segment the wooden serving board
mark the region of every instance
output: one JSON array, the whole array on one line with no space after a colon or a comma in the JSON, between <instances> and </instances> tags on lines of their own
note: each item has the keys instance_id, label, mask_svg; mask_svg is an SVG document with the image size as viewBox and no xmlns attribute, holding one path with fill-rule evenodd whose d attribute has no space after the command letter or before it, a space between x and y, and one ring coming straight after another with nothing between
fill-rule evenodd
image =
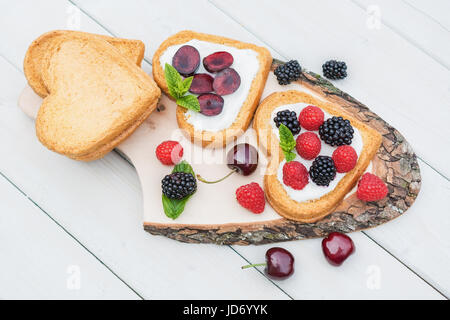
<instances>
[{"instance_id":1,"label":"wooden serving board","mask_svg":"<svg viewBox=\"0 0 450 320\"><path fill-rule=\"evenodd\" d=\"M265 170L268 160L260 150L260 159L257 171L247 178L236 174L221 183L209 185L198 182L198 191L188 202L184 211L178 219L173 220L166 217L162 208L160 181L173 168L161 164L156 158L154 152L157 145L164 140L178 140L184 147L184 157L193 167L195 172L210 180L214 180L223 176L229 172L225 160L226 154L232 144L223 149L204 149L191 143L178 128L175 115L176 104L166 97L162 96L158 109L124 142L116 148L129 159L136 169L140 179L143 192L143 223L144 229L154 235L162 235L179 241L195 243L236 244L240 245L257 244L322 237L333 231L350 232L371 228L387 222L403 214L412 204L418 195L421 185L420 169L415 154L408 143L400 133L358 101L335 87L329 82L315 73L304 71L299 81L286 86L279 86L272 71L269 75L262 99L274 92L294 89L307 92L320 99L341 105L347 112L380 132L383 136L383 143L368 169L388 183L389 193L387 198L378 202L365 203L357 199L354 190L349 194L333 213L316 223L301 223L281 218L267 203L265 211L260 215L253 214L240 206L235 199L235 191L239 186L252 182L262 183ZM30 116L35 118L42 100L27 86L19 99L19 107ZM236 142L248 142L256 146L256 133L251 128ZM274 60L271 71L281 62Z\"/></svg>"}]
</instances>

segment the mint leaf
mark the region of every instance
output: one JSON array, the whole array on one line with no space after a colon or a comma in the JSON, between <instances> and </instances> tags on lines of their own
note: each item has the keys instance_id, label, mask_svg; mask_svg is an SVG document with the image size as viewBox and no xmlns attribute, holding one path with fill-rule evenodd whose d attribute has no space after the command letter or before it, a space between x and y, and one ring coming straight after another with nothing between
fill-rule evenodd
<instances>
[{"instance_id":1,"label":"mint leaf","mask_svg":"<svg viewBox=\"0 0 450 320\"><path fill-rule=\"evenodd\" d=\"M176 165L175 166L172 171L172 173L180 172L191 173L195 178L195 174L192 167L187 161L184 160L182 161Z\"/></svg>"},{"instance_id":2,"label":"mint leaf","mask_svg":"<svg viewBox=\"0 0 450 320\"><path fill-rule=\"evenodd\" d=\"M176 101L179 106L198 112L200 111L200 106L198 100L195 96L191 95L185 96L189 89L191 85L193 80L193 76L183 79L176 69L172 66L166 62L164 71L166 82L168 87L169 93Z\"/></svg>"},{"instance_id":3,"label":"mint leaf","mask_svg":"<svg viewBox=\"0 0 450 320\"><path fill-rule=\"evenodd\" d=\"M164 211L167 217L174 219L178 218L184 210L186 203L190 199L192 195L191 195L179 200L177 199L170 199L163 194L162 195L162 202ZM189 163L183 160L183 161L176 165L172 171L172 173L179 172L191 173L195 179L195 174L192 167Z\"/></svg>"},{"instance_id":4,"label":"mint leaf","mask_svg":"<svg viewBox=\"0 0 450 320\"><path fill-rule=\"evenodd\" d=\"M182 86L183 81L180 75L176 69L172 66L166 62L164 72L166 81L170 95L175 99L182 97L184 93L182 95L180 89Z\"/></svg>"},{"instance_id":5,"label":"mint leaf","mask_svg":"<svg viewBox=\"0 0 450 320\"><path fill-rule=\"evenodd\" d=\"M200 105L198 99L193 95L186 95L188 96L184 96L177 99L176 102L179 106L198 112L200 111Z\"/></svg>"},{"instance_id":6,"label":"mint leaf","mask_svg":"<svg viewBox=\"0 0 450 320\"><path fill-rule=\"evenodd\" d=\"M184 210L185 206L187 202L190 198L191 196L186 197L186 198L179 200L175 199L171 199L167 198L163 193L162 198L162 200L164 211L167 217L168 217L174 220L179 217Z\"/></svg>"},{"instance_id":7,"label":"mint leaf","mask_svg":"<svg viewBox=\"0 0 450 320\"><path fill-rule=\"evenodd\" d=\"M287 163L288 162L292 161L296 158L296 154L295 153L291 151L292 152L284 152L285 158Z\"/></svg>"},{"instance_id":8,"label":"mint leaf","mask_svg":"<svg viewBox=\"0 0 450 320\"><path fill-rule=\"evenodd\" d=\"M294 160L296 156L294 152L291 151L296 147L296 142L290 129L283 124L280 124L279 128L280 146L285 155L286 161L287 162Z\"/></svg>"},{"instance_id":9,"label":"mint leaf","mask_svg":"<svg viewBox=\"0 0 450 320\"><path fill-rule=\"evenodd\" d=\"M193 80L193 76L187 78L185 78L182 83L182 86L181 91L182 95L186 94L191 86Z\"/></svg>"}]
</instances>

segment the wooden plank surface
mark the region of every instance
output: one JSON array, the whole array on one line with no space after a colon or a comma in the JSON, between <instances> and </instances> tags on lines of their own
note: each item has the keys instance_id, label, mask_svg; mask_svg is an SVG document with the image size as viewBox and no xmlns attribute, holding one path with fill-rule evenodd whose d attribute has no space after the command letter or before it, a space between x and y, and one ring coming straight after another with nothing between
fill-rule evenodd
<instances>
[{"instance_id":1,"label":"wooden plank surface","mask_svg":"<svg viewBox=\"0 0 450 320\"><path fill-rule=\"evenodd\" d=\"M351 236L355 244L355 252L341 267L333 267L327 263L321 251L321 239L314 239L298 243L292 241L281 245L295 255L295 262L296 272L290 279L277 283L281 288L295 299L445 299L442 295L433 290L424 282L416 281L417 277L413 274L405 271L404 266L394 259L387 259L377 245L371 241L366 241L367 237L361 233L356 233ZM265 245L256 247L237 247L238 252L249 257L252 263L262 263L265 251L272 246Z\"/></svg>"},{"instance_id":2,"label":"wooden plank surface","mask_svg":"<svg viewBox=\"0 0 450 320\"><path fill-rule=\"evenodd\" d=\"M242 271L238 268L247 260L258 261L264 251L264 247L243 247L243 258L229 247L183 245L163 238L147 236L141 229L141 195L136 175L132 168L116 154L112 153L102 160L87 164L74 162L45 150L36 140L32 122L19 112L15 105L17 97L25 82L20 70L24 52L29 43L42 32L73 25L74 7L66 2L41 1L39 7L33 6L32 0L9 3L0 14L0 27L18 32L1 33L0 39L0 69L2 73L0 97L0 139L8 153L0 161L0 171L10 179L129 285L145 298L241 298L338 297L342 289L337 284L351 283L353 297L407 297L440 298L439 294L406 267L364 235L356 236L358 246L364 253L353 256L348 268L339 269L331 268L316 255L322 255L313 241L290 244L299 261L304 259L312 262L308 265L298 264L299 272L310 270L316 274L317 283L310 283L303 277L297 278L280 289L255 270ZM239 24L235 20L243 17L236 13L233 19L220 8L203 1L197 1L202 10L202 19L198 19L198 9L187 5L180 11L181 1L163 2L132 1L125 3L103 1L91 2L81 0L78 4L116 35L144 40L147 46L146 57L150 58L162 39L175 32L187 28L234 37L241 40L264 44L265 38L259 39L248 31L252 26L250 22L261 23L258 19L246 19ZM354 272L360 272L374 263L374 257L385 279L397 280L398 289L385 284L375 294L354 278ZM367 83L378 85L364 73L363 82L352 88L361 79L357 77L341 83L350 87L345 89L370 106L378 101L379 93L365 91ZM293 57L305 57L306 61L314 61L314 55L328 47L310 48L308 54L293 51L291 41L282 40L268 31L267 38L289 47L277 45L273 53L275 57L291 57L283 51L295 53ZM404 100L394 95L394 103L386 107L383 100L377 104L377 112L397 127L397 121L407 128L418 125L402 112L388 113L390 107ZM413 238L414 230L399 221L399 227L412 231L402 246L391 248L413 261L412 268L417 265L416 260L431 257L429 252L417 254L407 240ZM435 285L445 275L440 268L431 269L427 263L419 267L422 276ZM79 27L84 31L107 33L95 22L81 12ZM443 209L431 198L422 207L432 208L433 218L441 218ZM360 34L351 32L351 25L345 25L344 31L354 35L349 40L356 40L364 50L373 49L373 44L365 46ZM427 173L427 179L440 187L441 195L446 195L442 176ZM443 85L433 90L441 94L433 102L442 102L439 110L443 110L447 97ZM431 223L428 234L435 234L445 245L449 240ZM429 163L441 165L446 151L438 150ZM434 61L430 68L442 82L448 79ZM413 143L418 140L424 154L428 154L425 139L416 139L399 128ZM418 108L416 103L412 109L415 116L423 116ZM427 124L427 128L436 128L442 119ZM448 265L448 256L439 261L444 269ZM428 135L432 137L442 133L440 128ZM383 48L384 33L376 44ZM355 66L356 71L362 69L356 65L365 63L360 59ZM236 3L230 2L238 10L245 10ZM322 44L308 39L313 47ZM442 291L448 290L447 282L443 282ZM309 47L297 42L297 49ZM433 242L427 242L423 246L428 249ZM259 10L267 10L265 1ZM262 11L268 17L276 13ZM370 105L365 97L373 97ZM392 237L385 240L392 245ZM149 71L149 65L144 65L144 70ZM379 82L386 77L375 77ZM305 28L312 28L308 21ZM324 17L322 11L316 17ZM391 233L399 232L394 228Z\"/></svg>"},{"instance_id":3,"label":"wooden plank surface","mask_svg":"<svg viewBox=\"0 0 450 320\"><path fill-rule=\"evenodd\" d=\"M254 6L251 1L227 0L214 0L213 3L222 11L285 57L299 59L300 63L309 70L320 72L322 63L331 58L343 59L348 63L348 77L336 83L338 87L363 102L389 123L393 124L411 143L418 156L431 165L445 176L450 178L450 168L447 164L450 154L449 148L435 148L435 142L450 145L450 128L447 124L450 120L450 75L448 69L398 34L382 25L380 29L367 28L368 15L365 10L350 1L321 0L317 1L283 1L282 3L266 0L259 1L258 6ZM267 23L267 18L277 18L283 23ZM445 45L450 48L450 40ZM347 19L341 18L344 13Z\"/></svg>"},{"instance_id":4,"label":"wooden plank surface","mask_svg":"<svg viewBox=\"0 0 450 320\"><path fill-rule=\"evenodd\" d=\"M355 37L350 26L332 22L328 28L322 26L315 30L315 24L309 14L305 19L295 19L296 12L316 10L316 17L322 17L320 5L313 5L312 9L308 10L309 2L302 2L302 8L286 10L270 1L260 1L258 7L252 6L251 2L227 1L213 5L220 9L219 13L207 9L212 7L205 2L201 4L207 18L189 21L179 27L184 15L190 17L194 15L195 8L191 7L182 12L175 11L155 10L151 19L142 20L139 26L126 23L133 17L143 15L146 10L142 10L141 3L135 5L115 3L114 9L103 13L101 8L107 3L100 1L93 2L80 0L76 3L84 10L94 17L109 30L125 30L118 35L146 39L156 39L151 41L146 41L146 56L150 57L159 44L159 38L165 39L167 32L176 32L183 28L190 28L198 31L218 33L214 29L221 25L227 25L227 29L223 34L246 41L256 41L256 43L270 45L274 56L282 54L285 59L296 57L319 64L318 56L324 55L319 48L326 48L332 50L345 50L333 40L336 47L324 45L323 40L330 32L343 37L348 33L350 38ZM450 258L447 253L449 237L440 232L442 221L446 221L447 214L436 199L424 198L419 196L419 201L423 201L420 208L433 208L427 216L428 230L435 230L436 237L425 237L421 240L425 247L432 247L437 255L441 254L445 263L438 265L433 262L432 252L425 250L420 252L416 258L405 254L415 249L407 243L413 243L415 233L419 232L423 211L412 208L408 214L408 220L400 219L395 229L409 230L402 247L396 250L398 238L394 236L395 231L388 237L384 235L383 228L375 229L370 234L377 242L381 241L398 254L398 259L408 261L410 267L414 269L415 264L420 265L420 274L436 286L442 281L446 294L450 294L446 273L442 271L450 266ZM387 34L376 38L378 48L378 52L372 53L377 47L369 44L358 43L358 49L370 55L383 54L384 50L392 45L392 31L383 30ZM376 112L396 127L409 121L400 114L395 114L374 108ZM448 181L428 167L424 181L437 181L441 192L445 193ZM335 83L339 87L346 83L349 92L365 90L364 84L358 83L358 78ZM282 17L289 22L274 27L275 31L263 19L271 16ZM300 43L292 40L291 29L306 35L314 30L315 36L308 36L309 43L299 37ZM355 5L348 4L357 21L363 21L366 13ZM153 25L153 21L167 21L171 16L176 22L168 31L165 26ZM369 74L374 70L361 67L363 79L370 80ZM396 53L397 58L414 49L405 43L402 52ZM388 93L396 98L401 95L401 91L388 89ZM372 94L368 99L373 100L380 95L381 90ZM405 136L416 147L415 136ZM284 2L288 6L295 8L297 2ZM358 65L363 59L354 56L351 61L355 60ZM394 79L389 85L394 88L399 81ZM231 14L237 21L227 19ZM236 31L234 26L244 26L244 29L240 28ZM437 62L431 61L428 63L434 66ZM421 160L421 168L427 165ZM180 3L172 2L174 8ZM276 46L271 45L271 41L276 41ZM361 100L372 108L372 104ZM442 104L437 109L444 110ZM293 52L286 56L285 51ZM442 72L447 78L449 73ZM409 104L404 106L403 109L409 108ZM310 47L317 47L316 52ZM226 10L220 6L225 4ZM208 23L210 19L216 23ZM254 40L254 34L259 38ZM386 79L381 76L376 79ZM288 35L287 39L281 35ZM300 32L301 27L305 32ZM144 9L150 9L144 5ZM257 23L258 28L253 27ZM258 30L257 34L253 29Z\"/></svg>"},{"instance_id":5,"label":"wooden plank surface","mask_svg":"<svg viewBox=\"0 0 450 320\"><path fill-rule=\"evenodd\" d=\"M54 219L66 229L80 242L144 298L204 298L207 291L210 298L227 298L284 299L288 297L263 276L254 270L251 274L243 274L237 267L246 261L228 247L182 245L162 237L150 237L142 228L142 198L138 179L132 167L115 153L111 153L102 160L89 163L76 162L46 150L37 140L34 133L34 123L16 107L17 98L25 83L24 75L0 58L0 72L8 77L2 79L1 84L5 90L0 91L1 106L0 111L0 141L9 154L0 160L0 171L6 176ZM245 293L245 287L254 286L256 291ZM210 292L210 283L215 283L214 291ZM55 256L47 256L51 261Z\"/></svg>"},{"instance_id":6,"label":"wooden plank surface","mask_svg":"<svg viewBox=\"0 0 450 320\"><path fill-rule=\"evenodd\" d=\"M319 1L324 8L326 2L330 13L340 9L353 16L348 23L339 23L330 16L328 28L321 26L314 30L313 35L307 31L312 31L313 25L308 23L310 16L321 17L329 11L322 12L319 4L308 6L309 2L295 10L295 4L291 2L292 10L283 10L268 1L260 1L260 16L283 14L288 23L275 26L275 32L260 20L250 18L252 8L248 8L248 2L229 1L225 2L218 1L218 6L227 13L236 17L237 21L247 25L247 30L257 30L257 36L276 41L276 51L289 52L290 57L301 57L313 62L317 61L317 57L311 54L309 47L319 47L316 42L325 39L332 39L330 45L321 44L328 50L341 50L344 57L353 56L344 60L359 62L365 58L384 55L386 50L390 51L390 58L378 66L378 73L383 72L385 64L391 64L392 59L396 59L400 67L405 66L404 59L413 64L440 70L443 77L450 78L450 73L417 49L413 48L386 27L373 32L384 34L373 35L365 28L354 26L354 33L348 24L365 20L365 12L345 2L335 3ZM387 226L393 232L386 234L383 228L374 229L368 232L378 243L382 243L389 252L395 252L395 256L413 269L436 286L441 285L446 295L450 295L450 286L445 271L450 265L450 257L448 252L449 235L442 232L441 226L447 224L447 211L438 198L422 197L419 193L419 198L403 220L402 218ZM401 88L407 83L414 84L423 80L416 77L413 82L402 82L396 77L392 78L373 75L376 68L367 64L358 68L359 78L372 82L372 79L382 79L390 86L371 83L365 88L365 82L360 83L358 78L349 83L352 76L342 82L335 82L341 89L348 86L348 92L355 96L354 92L369 90L374 86L378 89L362 100L380 116L402 132L419 155L422 146L432 149L424 156L427 162L433 164L431 158L435 159L440 150L436 149L436 144L425 141L418 143L416 135L432 130L427 120L414 128L415 134L400 128L414 116L414 123L420 119L429 119L433 113L443 120L450 115L446 106L450 100L441 101L429 115L425 115L431 108L411 109L411 105L435 92L436 97L442 97L448 94L448 81L440 88L424 85L423 94L412 97L404 94ZM442 177L420 161L423 177L422 192L434 192L448 194L448 180ZM387 111L374 100L386 95L393 101L400 99L408 99L407 103L401 104ZM279 35L285 34L288 27L308 38L308 42L301 36L296 44L291 41L283 41ZM352 50L337 48L339 40L344 41L345 37L351 44L353 38L357 45L358 55L352 55ZM414 250L414 244L418 237L414 235L429 232L436 236L421 237L420 241L430 250ZM294 19L295 12L306 10L310 14L304 19ZM406 43L395 50L390 49L395 41ZM357 36L363 36L368 40L365 45L358 41ZM399 110L410 116L406 117L396 114L391 110ZM435 264L434 255L439 256L443 264ZM433 141L443 142L440 134L434 136ZM396 235L400 233L405 236L400 244ZM426 232L421 221L426 221ZM448 159L449 155L443 155L443 159ZM321 51L317 49L319 57Z\"/></svg>"},{"instance_id":7,"label":"wooden plank surface","mask_svg":"<svg viewBox=\"0 0 450 320\"><path fill-rule=\"evenodd\" d=\"M2 176L0 176L0 254L1 258L0 269L0 299L103 299L141 299L137 295L99 261L72 238L24 195Z\"/></svg>"},{"instance_id":8,"label":"wooden plank surface","mask_svg":"<svg viewBox=\"0 0 450 320\"><path fill-rule=\"evenodd\" d=\"M2 47L0 62L1 79L0 140L8 154L0 159L0 171L11 180L43 209L117 274L144 298L224 298L285 299L289 297L257 271L243 274L239 268L246 261L228 247L182 245L161 237L151 237L142 229L142 201L139 183L134 169L114 152L101 160L90 163L72 161L45 149L36 139L33 122L16 107L17 99L26 82L18 64L11 65L6 61L21 61L16 55L23 55L33 37L52 29L65 27L57 21L66 13L67 3L44 1L32 11L24 11L12 5L3 11L1 21L6 17L18 12L33 28L21 31L22 40L7 48ZM102 32L101 28L92 21L83 30L93 32ZM8 21L19 28L23 24L17 17ZM245 290L249 287L255 288L250 293ZM12 43L15 39L1 39ZM18 7L24 6L22 2L17 2ZM48 13L48 19L41 18Z\"/></svg>"},{"instance_id":9,"label":"wooden plank surface","mask_svg":"<svg viewBox=\"0 0 450 320\"><path fill-rule=\"evenodd\" d=\"M448 12L450 12L450 2L446 0L435 0L431 1L425 0L403 0L408 4L419 11L426 15L426 16L440 25L449 32L450 30L450 20L448 16Z\"/></svg>"},{"instance_id":10,"label":"wooden plank surface","mask_svg":"<svg viewBox=\"0 0 450 320\"><path fill-rule=\"evenodd\" d=\"M443 203L446 199L450 199L450 182L444 179L437 173L423 162L419 162L422 176L422 184L429 187L422 188L418 198L415 203L406 214L381 228L368 230L365 232L380 245L430 283L449 298L450 295L450 278L447 274L450 266L450 241L448 233L450 229L450 220L448 216L449 210Z\"/></svg>"},{"instance_id":11,"label":"wooden plank surface","mask_svg":"<svg viewBox=\"0 0 450 320\"><path fill-rule=\"evenodd\" d=\"M429 16L412 4L405 1L373 0L354 0L354 2L364 10L374 11L375 9L379 14L379 18L382 22L382 27L390 29L432 58L438 63L450 70L450 31L442 24ZM435 8L440 7L434 1L420 1L419 5L426 2L431 4ZM440 8L445 9L445 5ZM450 20L448 16L446 20Z\"/></svg>"},{"instance_id":12,"label":"wooden plank surface","mask_svg":"<svg viewBox=\"0 0 450 320\"><path fill-rule=\"evenodd\" d=\"M450 254L447 232L450 228L450 221L444 217L436 222L431 217L437 209L448 214L448 210L432 205L450 197L450 184L422 162L421 164L423 184L434 184L434 188L423 188L416 201L409 211L397 219L381 227L364 232L377 242L368 242L363 235L359 233L351 235L356 247L356 253L349 260L342 269L330 270L322 259L319 240L310 240L299 243L289 243L281 245L296 254L302 272L309 270L308 276L302 274L294 278L292 283L287 281L280 283L281 288L295 298L304 298L312 292L308 291L317 279L315 271L324 277L333 277L333 282L341 282L343 278L343 273L355 274L356 280L338 284L351 287L338 295L361 296L375 298L398 298L402 296L417 299L427 298L420 289L409 289L405 292L397 292L399 284L394 270L399 266L388 261L377 257L378 251L374 246L382 247L433 286L448 297L450 285L448 273ZM264 252L269 246L265 246L254 249L245 247L236 248L243 254L251 257L251 262L256 263L260 260ZM374 280L369 275L375 276L380 270L382 279L379 290L366 285L366 282ZM338 294L336 291L330 291L317 298Z\"/></svg>"}]
</instances>

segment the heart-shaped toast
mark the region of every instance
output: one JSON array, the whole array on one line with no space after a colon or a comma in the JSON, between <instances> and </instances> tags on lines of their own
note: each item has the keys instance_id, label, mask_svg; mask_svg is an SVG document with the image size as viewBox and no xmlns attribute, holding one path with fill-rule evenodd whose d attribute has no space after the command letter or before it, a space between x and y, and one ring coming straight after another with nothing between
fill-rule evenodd
<instances>
[{"instance_id":1,"label":"heart-shaped toast","mask_svg":"<svg viewBox=\"0 0 450 320\"><path fill-rule=\"evenodd\" d=\"M270 158L264 178L264 187L267 198L273 208L283 217L301 222L310 223L319 220L332 212L352 189L379 149L382 139L379 133L346 113L340 106L325 102L303 92L292 90L273 93L263 100L256 113L253 126L256 130L259 145L265 149ZM283 184L283 166L285 162L285 157L280 147L278 132L273 119L277 112L283 109L298 111L297 116L303 108L309 105L318 106L325 114L325 120L333 116L347 118L356 133L353 142L358 153L358 159L354 168L346 173L338 173L334 181L328 186L318 186L309 177L309 182L303 190L295 190ZM331 156L332 148L321 141L322 147L319 155ZM297 156L296 160L305 165L307 170L310 170L310 162ZM324 154L327 150L331 154Z\"/></svg>"},{"instance_id":2,"label":"heart-shaped toast","mask_svg":"<svg viewBox=\"0 0 450 320\"><path fill-rule=\"evenodd\" d=\"M118 50L105 40L94 37L89 39L82 37L61 37L50 43L46 54L41 57L43 82L49 93L40 107L36 121L36 132L40 141L49 149L74 159L88 161L100 158L110 151L133 132L147 117L156 107L160 94L160 90L152 79L134 63L124 56Z\"/></svg>"},{"instance_id":3,"label":"heart-shaped toast","mask_svg":"<svg viewBox=\"0 0 450 320\"><path fill-rule=\"evenodd\" d=\"M163 91L170 97L170 95L164 74L165 63L173 64L174 53L183 47L188 46L199 52L199 58L204 60L199 61L198 75L211 71L211 79L214 78L214 86L215 98L219 94L223 102L219 114L210 114L202 112L194 112L179 106L177 108L177 121L180 128L192 141L205 147L216 148L222 148L243 134L249 126L260 99L269 72L272 59L270 52L266 48L219 36L189 31L182 31L169 37L162 43L153 56L152 72L155 80ZM225 54L231 57L231 62L226 69L219 72L214 71L205 66L205 61L215 54ZM225 90L215 87L216 84L227 84L231 86L230 82L237 86L232 93L228 92L229 88ZM206 105L212 105L214 101L206 99Z\"/></svg>"},{"instance_id":4,"label":"heart-shaped toast","mask_svg":"<svg viewBox=\"0 0 450 320\"><path fill-rule=\"evenodd\" d=\"M23 69L28 82L33 91L41 97L44 98L48 95L48 91L43 82L42 77L43 65L41 62L43 56L47 54L53 42L62 37L71 38L90 39L95 38L104 40L112 45L124 56L129 58L133 62L140 66L144 56L145 46L143 42L139 40L135 40L116 38L100 35L77 31L65 30L55 30L43 34L31 43L27 51L24 60Z\"/></svg>"}]
</instances>

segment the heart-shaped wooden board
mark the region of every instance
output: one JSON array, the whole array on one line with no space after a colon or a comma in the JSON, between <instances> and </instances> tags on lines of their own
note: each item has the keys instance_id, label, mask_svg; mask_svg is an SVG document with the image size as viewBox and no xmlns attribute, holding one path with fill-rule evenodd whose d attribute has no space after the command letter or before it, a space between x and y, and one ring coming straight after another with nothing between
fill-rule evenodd
<instances>
[{"instance_id":1,"label":"heart-shaped wooden board","mask_svg":"<svg viewBox=\"0 0 450 320\"><path fill-rule=\"evenodd\" d=\"M162 164L155 158L155 147L164 140L178 140L183 146L185 159L192 165L195 172L210 180L214 180L227 174L229 170L225 164L226 153L233 145L229 145L223 149L204 149L191 143L178 128L175 113L176 107L175 103L163 95L158 108L125 142L116 148L133 162L139 176L143 193L144 208L143 221L144 229L154 235L162 235L179 241L195 243L236 244L242 245L266 243L322 237L333 231L352 232L377 226L387 222L403 214L412 204L417 196L421 186L421 176L416 156L408 143L400 133L358 101L335 87L331 83L314 73L304 71L299 81L286 86L279 86L272 71L281 62L274 60L265 88L262 99L273 92L289 90L297 90L306 92L320 99L340 105L353 116L379 131L383 136L383 143L368 169L387 182L389 189L389 196L380 202L365 203L357 199L353 189L331 215L315 223L301 223L282 218L267 204L264 212L258 215L247 211L238 204L235 197L235 191L239 186L252 182L258 182L261 186L268 161L261 149L258 170L250 176L245 177L235 174L221 183L209 185L198 182L198 190L188 202L184 211L178 219L173 220L165 216L162 206L160 180L173 169ZM30 116L35 118L42 100L27 86L19 100L19 107ZM256 134L250 127L245 134L239 138L237 142L247 142L256 146Z\"/></svg>"}]
</instances>

